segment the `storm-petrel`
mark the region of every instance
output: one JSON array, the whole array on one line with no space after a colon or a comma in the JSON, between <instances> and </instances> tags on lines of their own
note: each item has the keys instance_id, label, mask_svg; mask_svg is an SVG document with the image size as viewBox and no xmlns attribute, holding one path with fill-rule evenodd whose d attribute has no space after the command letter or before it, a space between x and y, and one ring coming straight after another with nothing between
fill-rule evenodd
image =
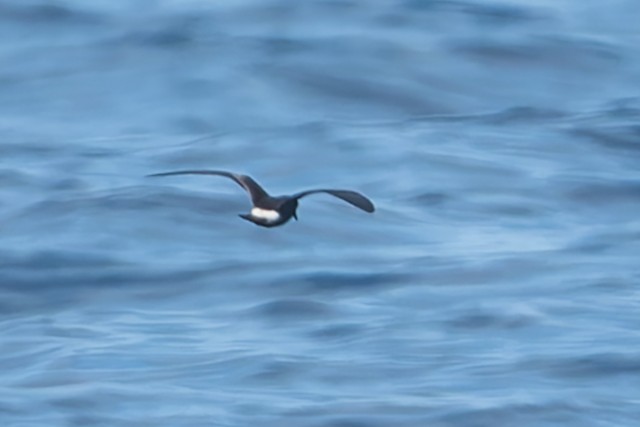
<instances>
[{"instance_id":1,"label":"storm-petrel","mask_svg":"<svg viewBox=\"0 0 640 427\"><path fill-rule=\"evenodd\" d=\"M249 214L239 214L240 217L257 225L265 227L274 227L284 224L292 217L297 220L296 210L298 206L298 200L308 195L318 193L327 193L343 200L362 210L370 213L375 211L373 203L360 193L348 190L322 189L307 190L290 196L281 196L275 197L271 196L256 182L249 176L224 171L208 170L185 170L147 175L151 177L191 174L212 175L230 178L242 187L249 193L253 206Z\"/></svg>"}]
</instances>

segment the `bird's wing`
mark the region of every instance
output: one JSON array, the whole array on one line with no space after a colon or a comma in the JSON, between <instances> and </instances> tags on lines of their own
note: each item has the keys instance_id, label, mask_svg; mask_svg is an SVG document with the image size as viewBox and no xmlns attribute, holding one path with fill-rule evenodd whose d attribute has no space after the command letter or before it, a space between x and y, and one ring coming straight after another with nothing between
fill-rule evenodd
<instances>
[{"instance_id":1,"label":"bird's wing","mask_svg":"<svg viewBox=\"0 0 640 427\"><path fill-rule=\"evenodd\" d=\"M257 183L250 177L246 175L237 174L225 171L207 170L186 170L182 171L176 171L147 175L150 177L155 177L177 175L193 174L223 176L233 180L248 192L254 205L263 198L268 196L268 193Z\"/></svg>"},{"instance_id":2,"label":"bird's wing","mask_svg":"<svg viewBox=\"0 0 640 427\"><path fill-rule=\"evenodd\" d=\"M291 197L299 199L308 195L318 193L327 193L343 200L358 208L370 213L374 212L375 208L372 202L366 197L358 192L347 190L321 189L310 190L295 194Z\"/></svg>"}]
</instances>

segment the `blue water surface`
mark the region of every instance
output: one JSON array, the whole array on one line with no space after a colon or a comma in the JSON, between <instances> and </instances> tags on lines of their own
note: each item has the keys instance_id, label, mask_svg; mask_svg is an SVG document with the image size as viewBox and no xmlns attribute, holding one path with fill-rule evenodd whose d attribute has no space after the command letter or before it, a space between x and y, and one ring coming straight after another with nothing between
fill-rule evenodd
<instances>
[{"instance_id":1,"label":"blue water surface","mask_svg":"<svg viewBox=\"0 0 640 427\"><path fill-rule=\"evenodd\" d=\"M238 0L0 0L0 425L10 427L119 426L408 427L499 426L634 427L640 418L640 3L634 0L502 0ZM149 173L194 168L224 169L250 174L276 195L317 187L355 189L371 197L378 210L371 216L324 194L303 199L298 220L274 229L259 228L237 217L251 208L247 197L231 180L204 176L144 178Z\"/></svg>"}]
</instances>

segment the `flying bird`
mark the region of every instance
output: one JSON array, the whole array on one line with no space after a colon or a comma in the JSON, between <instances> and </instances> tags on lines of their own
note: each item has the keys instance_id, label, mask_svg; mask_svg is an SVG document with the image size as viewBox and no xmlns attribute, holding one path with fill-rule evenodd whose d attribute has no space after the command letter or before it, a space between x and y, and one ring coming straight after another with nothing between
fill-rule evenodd
<instances>
[{"instance_id":1,"label":"flying bird","mask_svg":"<svg viewBox=\"0 0 640 427\"><path fill-rule=\"evenodd\" d=\"M248 192L253 206L249 214L239 214L240 217L259 226L268 227L273 227L281 225L293 218L297 220L297 214L298 200L311 194L326 193L338 198L366 212L371 213L375 210L373 203L365 196L355 191L330 189L315 189L305 191L288 196L271 196L254 180L249 176L225 171L211 170L184 170L147 175L152 177L192 174L220 176L230 178Z\"/></svg>"}]
</instances>

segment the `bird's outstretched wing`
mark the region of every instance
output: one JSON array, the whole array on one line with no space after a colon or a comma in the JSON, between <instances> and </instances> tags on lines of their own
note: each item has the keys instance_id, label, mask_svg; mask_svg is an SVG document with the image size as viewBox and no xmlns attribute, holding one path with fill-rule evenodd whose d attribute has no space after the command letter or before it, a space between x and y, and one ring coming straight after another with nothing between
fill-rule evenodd
<instances>
[{"instance_id":1,"label":"bird's outstretched wing","mask_svg":"<svg viewBox=\"0 0 640 427\"><path fill-rule=\"evenodd\" d=\"M295 194L291 197L299 199L308 195L318 193L327 193L343 200L358 208L370 213L374 212L375 208L372 202L366 197L358 192L347 190L321 189L310 190Z\"/></svg>"},{"instance_id":2,"label":"bird's outstretched wing","mask_svg":"<svg viewBox=\"0 0 640 427\"><path fill-rule=\"evenodd\" d=\"M209 170L185 170L181 171L176 171L146 175L149 177L156 177L176 175L196 174L203 175L211 175L227 177L233 180L248 192L254 205L264 197L268 197L268 193L256 182L250 177L246 175L237 174L225 171Z\"/></svg>"}]
</instances>

